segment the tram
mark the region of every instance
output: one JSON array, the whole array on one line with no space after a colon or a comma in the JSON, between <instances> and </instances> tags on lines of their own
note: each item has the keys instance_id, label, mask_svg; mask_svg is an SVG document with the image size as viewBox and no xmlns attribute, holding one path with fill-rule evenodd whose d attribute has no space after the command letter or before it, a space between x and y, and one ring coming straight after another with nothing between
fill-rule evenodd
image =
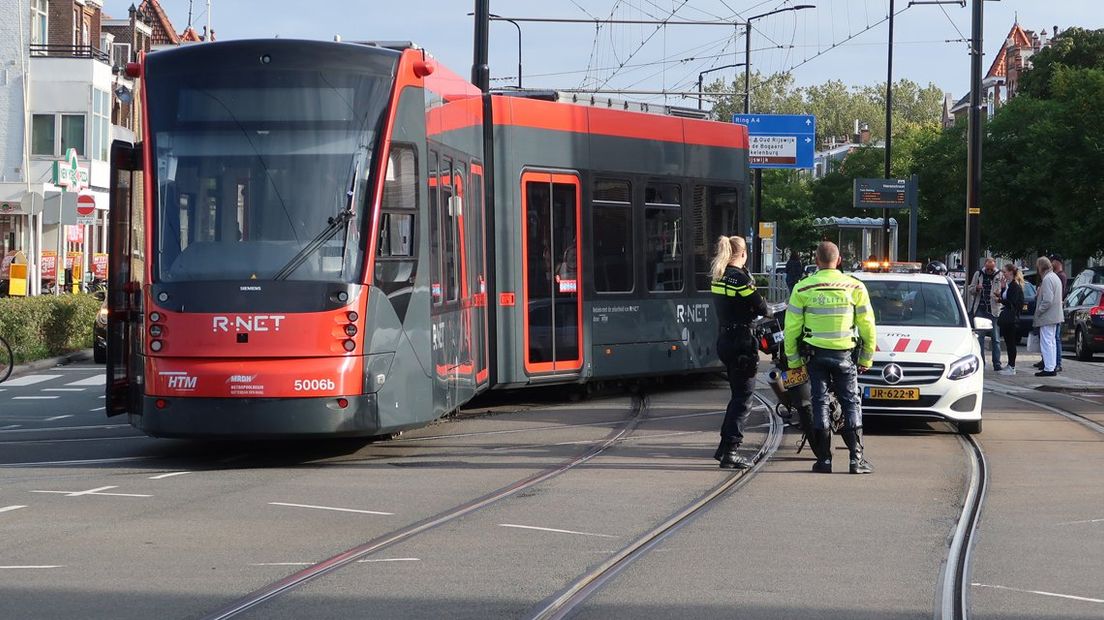
<instances>
[{"instance_id":1,"label":"tram","mask_svg":"<svg viewBox=\"0 0 1104 620\"><path fill-rule=\"evenodd\" d=\"M487 119L483 92L413 44L317 42L276 39L218 42L153 52L126 68L140 83L143 140L112 145L107 409L152 436L253 438L379 435L427 424L486 390L698 372L720 368L709 290L711 239L747 228L748 136L744 126L557 101L547 93L493 93ZM484 123L492 124L493 142L484 141Z\"/></svg>"}]
</instances>

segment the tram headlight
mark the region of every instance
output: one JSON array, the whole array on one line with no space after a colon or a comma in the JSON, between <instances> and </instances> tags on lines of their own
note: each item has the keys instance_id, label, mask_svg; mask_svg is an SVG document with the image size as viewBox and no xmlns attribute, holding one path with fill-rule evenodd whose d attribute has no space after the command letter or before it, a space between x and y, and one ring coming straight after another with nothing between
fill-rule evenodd
<instances>
[{"instance_id":1,"label":"tram headlight","mask_svg":"<svg viewBox=\"0 0 1104 620\"><path fill-rule=\"evenodd\" d=\"M346 315L347 319L350 323L355 322L359 319L358 313L354 311L349 311Z\"/></svg>"},{"instance_id":2,"label":"tram headlight","mask_svg":"<svg viewBox=\"0 0 1104 620\"><path fill-rule=\"evenodd\" d=\"M161 321L162 317L159 312L151 312L149 316L150 321L153 322L157 322Z\"/></svg>"},{"instance_id":3,"label":"tram headlight","mask_svg":"<svg viewBox=\"0 0 1104 620\"><path fill-rule=\"evenodd\" d=\"M344 328L345 334L351 338L356 335L358 331L356 325L351 324L347 324Z\"/></svg>"},{"instance_id":4,"label":"tram headlight","mask_svg":"<svg viewBox=\"0 0 1104 620\"><path fill-rule=\"evenodd\" d=\"M356 345L353 340L344 340L343 345L344 351L351 352L355 349Z\"/></svg>"},{"instance_id":5,"label":"tram headlight","mask_svg":"<svg viewBox=\"0 0 1104 620\"><path fill-rule=\"evenodd\" d=\"M150 343L150 350L154 352L160 352L163 348L163 342L160 340L152 340Z\"/></svg>"},{"instance_id":6,"label":"tram headlight","mask_svg":"<svg viewBox=\"0 0 1104 620\"><path fill-rule=\"evenodd\" d=\"M970 376L976 373L980 367L980 361L977 356L972 354L959 359L951 364L948 379L953 380L959 380Z\"/></svg>"},{"instance_id":7,"label":"tram headlight","mask_svg":"<svg viewBox=\"0 0 1104 620\"><path fill-rule=\"evenodd\" d=\"M163 327L157 324L150 326L149 331L150 335L154 338L160 338L163 333Z\"/></svg>"}]
</instances>

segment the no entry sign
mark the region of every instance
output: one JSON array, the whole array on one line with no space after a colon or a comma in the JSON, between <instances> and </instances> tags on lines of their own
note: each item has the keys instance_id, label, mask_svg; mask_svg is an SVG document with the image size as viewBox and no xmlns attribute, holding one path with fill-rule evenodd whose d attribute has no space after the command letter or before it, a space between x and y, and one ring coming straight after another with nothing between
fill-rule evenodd
<instances>
[{"instance_id":1,"label":"no entry sign","mask_svg":"<svg viewBox=\"0 0 1104 620\"><path fill-rule=\"evenodd\" d=\"M96 206L95 199L92 195L82 194L77 197L76 214L77 212L76 224L81 226L86 225L94 225L96 220L95 215Z\"/></svg>"}]
</instances>

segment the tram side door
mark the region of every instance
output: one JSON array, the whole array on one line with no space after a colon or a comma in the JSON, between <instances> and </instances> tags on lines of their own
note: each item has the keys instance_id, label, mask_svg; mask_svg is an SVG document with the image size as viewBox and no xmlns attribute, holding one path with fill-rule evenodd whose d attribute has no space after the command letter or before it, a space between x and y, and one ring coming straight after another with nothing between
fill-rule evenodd
<instances>
[{"instance_id":1,"label":"tram side door","mask_svg":"<svg viewBox=\"0 0 1104 620\"><path fill-rule=\"evenodd\" d=\"M109 231L107 350L106 413L109 417L139 410L137 374L142 372L135 359L133 347L141 345L141 281L144 269L142 245L144 241L144 186L141 165L141 145L134 146L122 141L116 141L111 145Z\"/></svg>"},{"instance_id":2,"label":"tram side door","mask_svg":"<svg viewBox=\"0 0 1104 620\"><path fill-rule=\"evenodd\" d=\"M522 177L523 301L524 358L527 374L574 373L582 368L583 356L581 267L579 263L581 244L579 229L581 196L579 179L576 175L536 172L526 172Z\"/></svg>"}]
</instances>

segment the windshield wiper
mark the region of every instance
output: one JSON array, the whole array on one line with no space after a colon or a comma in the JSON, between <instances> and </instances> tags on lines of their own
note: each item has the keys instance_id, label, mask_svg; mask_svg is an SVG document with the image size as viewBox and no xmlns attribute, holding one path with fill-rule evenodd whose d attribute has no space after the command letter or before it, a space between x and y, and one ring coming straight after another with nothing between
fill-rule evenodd
<instances>
[{"instance_id":1,"label":"windshield wiper","mask_svg":"<svg viewBox=\"0 0 1104 620\"><path fill-rule=\"evenodd\" d=\"M348 192L345 208L335 216L327 219L328 225L284 265L274 276L273 280L285 280L311 256L340 231L345 228L346 232L342 248L342 271L344 271L344 265L346 249L348 238L348 225L357 215L353 208L355 195L355 189L360 170L359 159L354 159L354 168Z\"/></svg>"}]
</instances>

